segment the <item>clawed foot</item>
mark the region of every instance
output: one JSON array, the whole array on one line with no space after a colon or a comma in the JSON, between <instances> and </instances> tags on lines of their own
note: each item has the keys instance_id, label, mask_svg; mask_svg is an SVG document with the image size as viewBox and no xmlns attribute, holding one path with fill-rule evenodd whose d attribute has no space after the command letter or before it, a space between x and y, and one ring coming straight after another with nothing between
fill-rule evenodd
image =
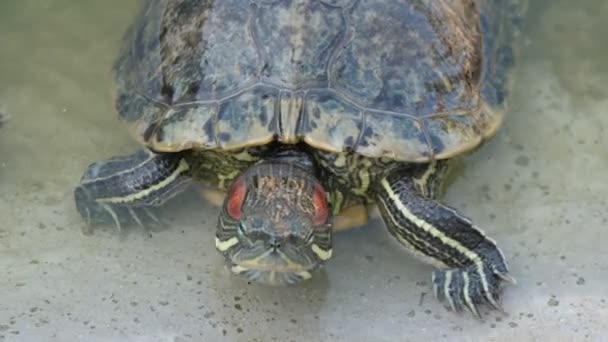
<instances>
[{"instance_id":1,"label":"clawed foot","mask_svg":"<svg viewBox=\"0 0 608 342\"><path fill-rule=\"evenodd\" d=\"M498 270L482 262L460 269L434 270L432 279L435 296L442 302L447 302L454 311L459 312L465 307L477 318L482 319L478 309L478 304L488 304L497 310L504 312L501 305L501 295L503 283L508 283L515 284L516 282L506 271Z\"/></svg>"},{"instance_id":2,"label":"clawed foot","mask_svg":"<svg viewBox=\"0 0 608 342\"><path fill-rule=\"evenodd\" d=\"M86 233L91 233L94 225L99 223L113 225L118 231L122 231L123 226L135 224L149 231L157 231L162 229L166 226L153 214L152 210L159 208L168 200L172 198L185 189L189 184L188 170L189 166L181 153L158 154L142 149L132 154L90 164L85 171L74 193L77 210L86 221L88 225L82 230Z\"/></svg>"},{"instance_id":3,"label":"clawed foot","mask_svg":"<svg viewBox=\"0 0 608 342\"><path fill-rule=\"evenodd\" d=\"M93 200L90 196L88 196L85 189L78 187L75 192L75 199L77 209L86 222L86 227L82 230L88 234L92 233L93 226L100 224L106 224L113 225L119 233L123 231L123 227L135 224L147 231L158 231L165 227L165 223L154 214L151 209L145 206L134 207L124 206Z\"/></svg>"}]
</instances>

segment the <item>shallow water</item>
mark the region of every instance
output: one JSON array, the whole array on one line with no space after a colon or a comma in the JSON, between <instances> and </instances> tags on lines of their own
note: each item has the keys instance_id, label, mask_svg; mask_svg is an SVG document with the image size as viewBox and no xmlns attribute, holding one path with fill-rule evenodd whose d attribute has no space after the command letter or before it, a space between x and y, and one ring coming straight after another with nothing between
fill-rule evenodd
<instances>
[{"instance_id":1,"label":"shallow water","mask_svg":"<svg viewBox=\"0 0 608 342\"><path fill-rule=\"evenodd\" d=\"M0 111L10 114L10 120L0 133L0 286L0 341L108 341L210 341L219 340L266 341L379 341L444 339L491 340L523 339L598 340L608 334L608 287L607 224L608 114L608 45L602 43L607 35L608 2L596 0L576 4L566 0L553 1L550 7L537 3L528 16L524 53L518 65L512 109L497 137L468 159L446 195L445 201L465 212L500 244L520 285L506 288L504 302L508 317L489 311L483 323L445 310L430 294L430 268L408 256L385 232L380 221L336 237L335 256L322 275L301 287L273 289L249 285L229 275L212 243L218 211L190 192L163 212L172 228L149 235L136 229L122 237L109 230L98 230L90 237L80 233L84 223L73 206L72 190L88 163L135 150L136 146L116 119L113 104L113 87L109 71L122 35L135 11L136 1L3 0L0 5Z\"/></svg>"}]
</instances>

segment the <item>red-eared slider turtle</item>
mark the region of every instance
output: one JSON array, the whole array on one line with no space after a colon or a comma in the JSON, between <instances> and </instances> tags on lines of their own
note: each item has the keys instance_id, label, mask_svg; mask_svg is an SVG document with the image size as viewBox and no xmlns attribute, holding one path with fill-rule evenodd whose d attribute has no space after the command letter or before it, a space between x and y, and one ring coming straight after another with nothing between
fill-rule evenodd
<instances>
[{"instance_id":1,"label":"red-eared slider turtle","mask_svg":"<svg viewBox=\"0 0 608 342\"><path fill-rule=\"evenodd\" d=\"M117 107L121 119L144 148L132 155L98 162L89 166L75 192L76 208L88 222L110 221L119 227L128 223L146 224L155 217L148 211L180 192L190 179L227 192L219 217L215 245L226 258L232 272L262 283L289 284L310 278L313 271L332 256L332 218L347 208L376 203L390 233L407 249L436 268L432 280L437 296L459 311L465 306L478 316L477 305L486 302L498 308L503 282L511 281L504 256L493 241L459 212L435 200L437 186L446 174L448 159L473 150L495 134L503 119L513 56L512 42L521 19L523 0L152 0L144 3L115 65L118 90Z\"/></svg>"}]
</instances>

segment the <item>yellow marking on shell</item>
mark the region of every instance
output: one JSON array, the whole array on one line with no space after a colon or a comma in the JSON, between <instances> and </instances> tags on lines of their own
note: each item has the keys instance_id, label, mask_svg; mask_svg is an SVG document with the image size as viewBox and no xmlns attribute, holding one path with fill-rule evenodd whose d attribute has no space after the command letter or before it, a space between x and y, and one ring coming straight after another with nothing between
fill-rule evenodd
<instances>
[{"instance_id":1,"label":"yellow marking on shell","mask_svg":"<svg viewBox=\"0 0 608 342\"><path fill-rule=\"evenodd\" d=\"M139 192L122 197L117 197L103 198L98 200L98 202L107 203L130 203L145 197L154 192L164 188L174 181L183 173L189 170L190 167L184 159L181 159L179 163L177 168L166 178L157 184L155 184Z\"/></svg>"},{"instance_id":2,"label":"yellow marking on shell","mask_svg":"<svg viewBox=\"0 0 608 342\"><path fill-rule=\"evenodd\" d=\"M247 148L253 146L263 146L272 142L276 139L273 134L267 134L266 136L262 136L256 139L255 137L251 136L247 136L247 138L243 140L230 140L230 145L225 144L222 146L222 150L226 151L242 149ZM181 148L179 149L175 148L172 150L167 148L167 152L173 152L176 150L184 150L188 148L194 148L199 147L195 145L193 146L187 146L187 148ZM203 148L207 148L204 145Z\"/></svg>"},{"instance_id":3,"label":"yellow marking on shell","mask_svg":"<svg viewBox=\"0 0 608 342\"><path fill-rule=\"evenodd\" d=\"M399 198L399 197L393 190L386 178L381 181L382 186L388 195L390 199L405 218L412 222L418 227L439 240L446 245L457 250L469 259L473 263L478 265L478 268L482 263L482 259L478 254L462 245L461 243L451 238L434 226L413 214ZM479 272L482 277L484 272ZM485 282L485 279L481 280Z\"/></svg>"},{"instance_id":4,"label":"yellow marking on shell","mask_svg":"<svg viewBox=\"0 0 608 342\"><path fill-rule=\"evenodd\" d=\"M332 249L326 250L324 250L321 248L316 244L312 244L311 248L312 250L321 260L326 261L330 259L332 255Z\"/></svg>"},{"instance_id":5,"label":"yellow marking on shell","mask_svg":"<svg viewBox=\"0 0 608 342\"><path fill-rule=\"evenodd\" d=\"M429 179L437 170L437 163L438 162L434 161L428 165L428 167L422 175L418 178L413 178L413 182L417 185L418 189L425 195L429 195L426 192L426 186L428 183Z\"/></svg>"},{"instance_id":6,"label":"yellow marking on shell","mask_svg":"<svg viewBox=\"0 0 608 342\"><path fill-rule=\"evenodd\" d=\"M224 252L236 245L239 241L237 237L233 237L227 240L223 241L216 237L215 239L215 243L216 247L219 251Z\"/></svg>"},{"instance_id":7,"label":"yellow marking on shell","mask_svg":"<svg viewBox=\"0 0 608 342\"><path fill-rule=\"evenodd\" d=\"M472 113L474 121L480 132L480 134L470 137L466 141L462 141L458 144L449 146L433 157L436 159L445 159L464 154L474 150L483 142L488 140L494 137L499 129L502 125L506 111L501 109L496 109L484 102L482 102L477 110Z\"/></svg>"},{"instance_id":8,"label":"yellow marking on shell","mask_svg":"<svg viewBox=\"0 0 608 342\"><path fill-rule=\"evenodd\" d=\"M280 100L280 106L281 138L280 137L281 142L288 144L293 144L297 143L299 139L297 135L297 125L303 106L304 100L302 95L297 93L292 93L287 91L283 91Z\"/></svg>"},{"instance_id":9,"label":"yellow marking on shell","mask_svg":"<svg viewBox=\"0 0 608 342\"><path fill-rule=\"evenodd\" d=\"M321 139L325 138L325 134L320 138L316 136L312 136L309 132L309 134L302 136L301 140L311 147L315 149L323 151L332 153L336 153L340 151L341 147L337 148L332 141L326 142Z\"/></svg>"},{"instance_id":10,"label":"yellow marking on shell","mask_svg":"<svg viewBox=\"0 0 608 342\"><path fill-rule=\"evenodd\" d=\"M486 130L482 132L484 139L489 139L496 135L497 131L502 125L506 112L504 109L498 109L492 108L488 103L482 102L479 110L488 114L486 115L494 119L486 125Z\"/></svg>"}]
</instances>

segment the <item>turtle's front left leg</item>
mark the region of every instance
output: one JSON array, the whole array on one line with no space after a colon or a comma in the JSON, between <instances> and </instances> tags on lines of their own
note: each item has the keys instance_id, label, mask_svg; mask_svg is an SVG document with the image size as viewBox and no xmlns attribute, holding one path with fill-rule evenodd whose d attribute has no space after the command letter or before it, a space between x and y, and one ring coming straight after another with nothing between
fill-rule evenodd
<instances>
[{"instance_id":1,"label":"turtle's front left leg","mask_svg":"<svg viewBox=\"0 0 608 342\"><path fill-rule=\"evenodd\" d=\"M189 166L181 153L163 154L156 154L146 150L141 150L131 155L98 162L89 165L74 193L77 210L87 222L89 227L97 223L107 223L114 224L119 231L123 224L135 223L143 227L161 224L149 208L160 206L175 195L184 190L188 183L188 176Z\"/></svg>"},{"instance_id":2,"label":"turtle's front left leg","mask_svg":"<svg viewBox=\"0 0 608 342\"><path fill-rule=\"evenodd\" d=\"M435 266L432 280L436 296L441 300L446 300L455 311L459 311L466 306L475 316L480 317L477 305L485 302L502 311L500 304L500 296L503 282L515 282L508 272L507 265L503 255L493 240L489 238L469 220L453 209L437 201L432 198L436 182L445 168L444 162L434 162L430 164L390 171L376 186L376 199L381 213L390 233L411 252L422 260Z\"/></svg>"}]
</instances>

